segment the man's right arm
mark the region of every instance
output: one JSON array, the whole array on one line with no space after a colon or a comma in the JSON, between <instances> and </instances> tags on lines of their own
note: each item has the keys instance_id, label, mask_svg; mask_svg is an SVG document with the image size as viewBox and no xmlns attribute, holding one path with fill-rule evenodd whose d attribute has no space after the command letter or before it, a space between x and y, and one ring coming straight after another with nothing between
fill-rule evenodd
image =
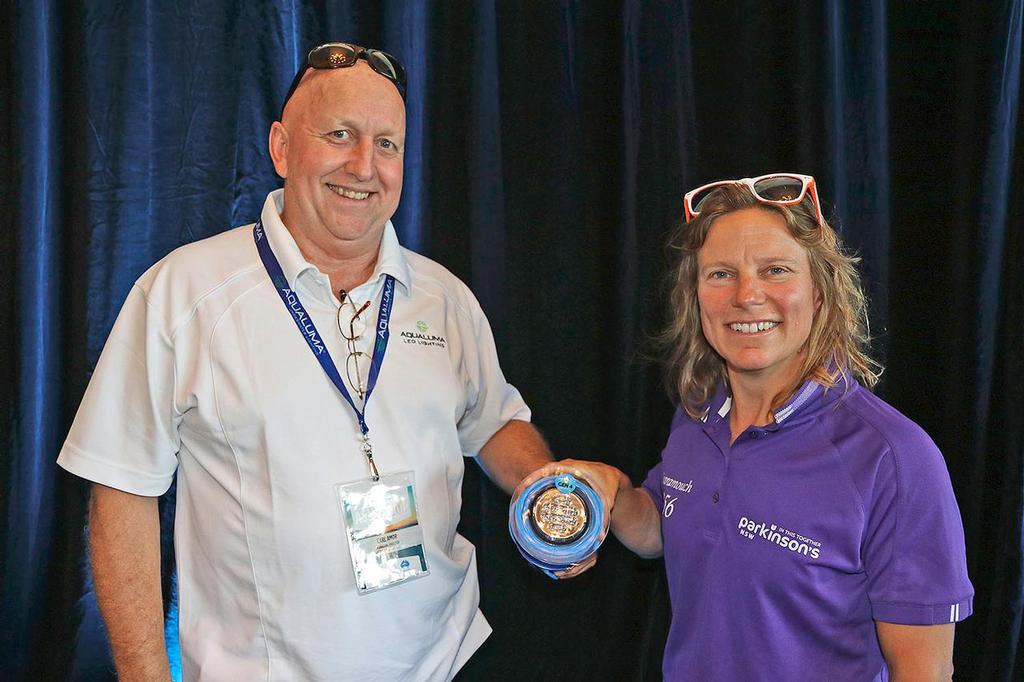
<instances>
[{"instance_id":1,"label":"man's right arm","mask_svg":"<svg viewBox=\"0 0 1024 682\"><path fill-rule=\"evenodd\" d=\"M160 539L158 498L135 495L99 484L93 484L89 520L89 538L95 591L101 614L106 625L119 680L129 682L171 679L165 643L160 573Z\"/></svg>"}]
</instances>

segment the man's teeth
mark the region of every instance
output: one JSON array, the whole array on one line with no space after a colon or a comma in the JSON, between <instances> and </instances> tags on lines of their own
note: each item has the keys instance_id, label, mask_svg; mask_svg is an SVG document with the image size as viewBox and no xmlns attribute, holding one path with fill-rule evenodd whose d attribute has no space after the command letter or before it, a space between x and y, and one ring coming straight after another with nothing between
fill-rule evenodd
<instances>
[{"instance_id":1,"label":"man's teeth","mask_svg":"<svg viewBox=\"0 0 1024 682\"><path fill-rule=\"evenodd\" d=\"M347 198L359 200L364 200L369 196L370 192L359 192L350 190L337 186L328 184L329 188L336 193Z\"/></svg>"},{"instance_id":2,"label":"man's teeth","mask_svg":"<svg viewBox=\"0 0 1024 682\"><path fill-rule=\"evenodd\" d=\"M772 329L778 326L780 322L768 321L762 321L764 322L744 323L734 323L730 324L730 328L735 331L742 333L754 333L767 330Z\"/></svg>"}]
</instances>

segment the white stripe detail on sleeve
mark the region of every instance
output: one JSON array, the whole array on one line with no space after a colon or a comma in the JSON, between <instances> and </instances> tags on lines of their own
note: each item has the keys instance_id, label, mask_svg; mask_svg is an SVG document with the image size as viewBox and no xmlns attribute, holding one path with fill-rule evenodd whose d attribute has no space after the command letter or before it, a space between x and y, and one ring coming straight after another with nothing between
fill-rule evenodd
<instances>
[{"instance_id":1,"label":"white stripe detail on sleeve","mask_svg":"<svg viewBox=\"0 0 1024 682\"><path fill-rule=\"evenodd\" d=\"M956 604L952 604L950 610L950 621L951 623L956 622L955 613L956 615Z\"/></svg>"},{"instance_id":2,"label":"white stripe detail on sleeve","mask_svg":"<svg viewBox=\"0 0 1024 682\"><path fill-rule=\"evenodd\" d=\"M954 606L956 606L956 611L955 616L956 616L955 620L957 623L960 619L959 612L959 603L958 603Z\"/></svg>"}]
</instances>

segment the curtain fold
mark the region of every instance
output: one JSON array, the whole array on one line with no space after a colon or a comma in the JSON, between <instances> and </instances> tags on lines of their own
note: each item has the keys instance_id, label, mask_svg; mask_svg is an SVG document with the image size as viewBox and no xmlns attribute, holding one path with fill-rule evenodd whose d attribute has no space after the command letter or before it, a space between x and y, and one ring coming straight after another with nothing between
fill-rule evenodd
<instances>
[{"instance_id":1,"label":"curtain fold","mask_svg":"<svg viewBox=\"0 0 1024 682\"><path fill-rule=\"evenodd\" d=\"M979 661L967 660L964 671L981 679L1010 679L1021 672L1020 647L1022 612L1024 608L1024 577L1022 573L1022 515L1024 511L1022 482L1021 391L1007 382L1007 371L1020 371L1021 346L1018 340L1022 327L1019 312L1022 284L1020 274L1022 212L1019 187L1022 180L1017 142L1020 130L1021 46L1024 3L1012 0L990 7L994 21L989 27L978 26L974 29L987 38L988 82L979 84L989 91L985 101L989 108L974 123L980 150L980 181L976 198L974 240L975 289L965 309L971 310L969 342L974 350L966 377L971 399L967 409L968 460L972 474L967 515L970 558L978 569L974 577L979 596L975 609L980 617L969 626L971 633L989 643L986 656Z\"/></svg>"},{"instance_id":2,"label":"curtain fold","mask_svg":"<svg viewBox=\"0 0 1024 682\"><path fill-rule=\"evenodd\" d=\"M427 161L424 131L426 92L424 86L429 80L430 54L428 13L424 2L390 2L384 6L385 28L381 44L393 49L406 68L409 81L406 104L407 120L404 185L399 208L393 220L399 230L399 236L405 246L414 250L422 250L426 198L424 194ZM338 34L348 34L342 27Z\"/></svg>"},{"instance_id":3,"label":"curtain fold","mask_svg":"<svg viewBox=\"0 0 1024 682\"><path fill-rule=\"evenodd\" d=\"M14 244L13 347L4 350L12 360L16 385L29 390L15 392L17 404L6 427L6 527L4 537L0 638L5 662L18 675L31 666L30 649L41 625L41 610L36 606L45 600L51 557L49 552L55 514L54 480L48 460L59 444L60 414L52 408L60 404L62 361L61 334L61 260L64 243L61 237L64 184L61 180L61 83L58 69L60 17L54 2L39 2L15 8L9 27L27 38L12 49L19 97L8 101L14 110L11 132L13 178L4 178L12 191L16 230Z\"/></svg>"},{"instance_id":4,"label":"curtain fold","mask_svg":"<svg viewBox=\"0 0 1024 682\"><path fill-rule=\"evenodd\" d=\"M888 128L886 3L881 0L853 3L830 0L826 10L826 80L823 87L826 112L826 151L828 166L823 173L828 179L823 189L839 219L835 226L852 249L861 256L864 280L871 305L871 324L877 335L875 351L883 359L885 355L885 330L888 322L890 203Z\"/></svg>"},{"instance_id":5,"label":"curtain fold","mask_svg":"<svg viewBox=\"0 0 1024 682\"><path fill-rule=\"evenodd\" d=\"M267 134L293 75L310 46L339 39L388 50L403 60L409 75L405 185L395 223L402 243L442 263L472 286L492 324L505 374L521 390L556 455L610 461L638 482L659 457L673 409L663 394L660 367L644 359L666 315L667 240L687 188L706 181L788 169L816 175L827 213L862 260L878 353L888 364L880 394L930 432L946 458L965 524L976 614L958 627L955 662L962 679L1011 680L1023 675L1024 549L1024 306L1020 86L1024 0L1002 0L965 10L952 0L925 3L857 2L794 3L603 0L428 2L144 2L75 3L44 0L3 5L8 33L0 75L4 234L0 235L0 403L0 508L0 678L112 680L105 639L89 583L84 535L88 485L58 470L53 463L118 309L137 276L179 245L255 220L269 190L280 185L266 151ZM535 679L552 671L551 641L574 653L566 677L591 680L658 679L669 618L668 596L661 562L639 560L610 538L595 569L576 580L556 584L529 570L507 538L507 499L467 460L461 530L475 545L482 582L482 608L496 631L460 676L464 679ZM162 501L168 642L174 647L173 492Z\"/></svg>"},{"instance_id":6,"label":"curtain fold","mask_svg":"<svg viewBox=\"0 0 1024 682\"><path fill-rule=\"evenodd\" d=\"M504 255L507 251L507 231L503 209L505 205L502 141L501 83L497 8L493 2L487 1L474 4L471 19L473 28L469 53L471 73L467 130L469 143L462 148L468 159L468 194L471 288L481 292L479 299L487 313L499 343L505 343L508 324L506 299L508 290ZM450 230L450 226L440 221L435 227L440 231Z\"/></svg>"}]
</instances>

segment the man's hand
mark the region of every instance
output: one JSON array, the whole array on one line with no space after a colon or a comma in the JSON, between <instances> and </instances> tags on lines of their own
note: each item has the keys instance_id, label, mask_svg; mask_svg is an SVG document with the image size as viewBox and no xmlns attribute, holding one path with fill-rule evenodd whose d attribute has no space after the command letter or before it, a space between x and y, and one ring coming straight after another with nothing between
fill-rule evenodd
<instances>
[{"instance_id":1,"label":"man's hand","mask_svg":"<svg viewBox=\"0 0 1024 682\"><path fill-rule=\"evenodd\" d=\"M596 565L598 557L598 552L594 551L586 560L563 571L559 571L554 573L558 580L567 579L576 577Z\"/></svg>"},{"instance_id":2,"label":"man's hand","mask_svg":"<svg viewBox=\"0 0 1024 682\"><path fill-rule=\"evenodd\" d=\"M100 611L107 628L119 681L125 682L171 680L164 636L163 610L160 579L160 562L158 498L135 495L94 483L90 507L89 536L95 590Z\"/></svg>"}]
</instances>

